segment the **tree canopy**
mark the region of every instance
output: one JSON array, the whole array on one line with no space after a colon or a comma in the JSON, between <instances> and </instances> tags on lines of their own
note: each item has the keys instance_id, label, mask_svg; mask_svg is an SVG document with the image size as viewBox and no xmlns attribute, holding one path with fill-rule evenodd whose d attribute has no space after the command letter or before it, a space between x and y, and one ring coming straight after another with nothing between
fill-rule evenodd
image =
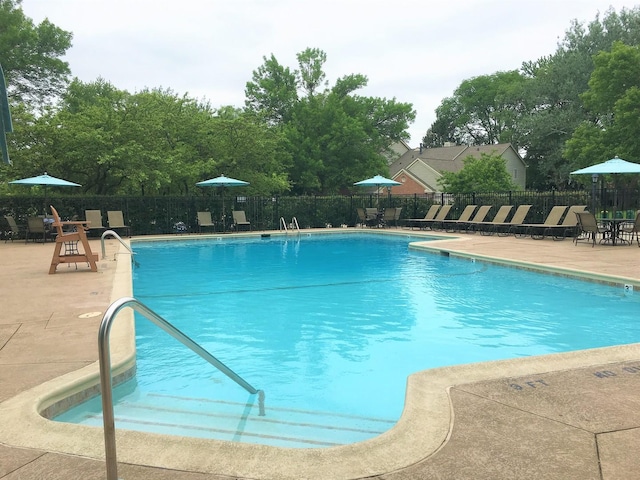
<instances>
[{"instance_id":1,"label":"tree canopy","mask_svg":"<svg viewBox=\"0 0 640 480\"><path fill-rule=\"evenodd\" d=\"M450 193L477 193L518 190L521 188L513 182L506 168L506 162L501 156L485 153L481 153L480 159L470 155L463 160L464 165L463 169L458 172L443 172L441 177L437 182L443 187L443 191Z\"/></svg>"}]
</instances>

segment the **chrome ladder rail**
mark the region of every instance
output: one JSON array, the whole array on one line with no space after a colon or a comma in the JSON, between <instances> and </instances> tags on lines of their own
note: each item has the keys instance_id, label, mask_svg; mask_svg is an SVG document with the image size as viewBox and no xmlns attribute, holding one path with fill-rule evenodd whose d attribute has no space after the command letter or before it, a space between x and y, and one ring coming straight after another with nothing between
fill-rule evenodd
<instances>
[{"instance_id":1,"label":"chrome ladder rail","mask_svg":"<svg viewBox=\"0 0 640 480\"><path fill-rule=\"evenodd\" d=\"M111 304L106 311L99 327L98 338L99 360L105 446L105 453L107 480L118 480L115 429L115 422L113 402L109 337L113 321L121 309L128 306L142 315L211 364L251 394L258 394L259 416L265 416L264 401L265 396L263 390L256 389L223 363L170 323L133 297L123 297Z\"/></svg>"},{"instance_id":2,"label":"chrome ladder rail","mask_svg":"<svg viewBox=\"0 0 640 480\"><path fill-rule=\"evenodd\" d=\"M279 230L281 231L285 230L284 231L287 235L289 231L287 224L284 217L280 217L279 226ZM294 216L291 221L290 225L288 226L293 230L294 228L297 232L299 236L300 230L298 222L296 217Z\"/></svg>"},{"instance_id":3,"label":"chrome ladder rail","mask_svg":"<svg viewBox=\"0 0 640 480\"><path fill-rule=\"evenodd\" d=\"M132 254L130 255L136 255L129 246L122 239L115 231L111 230L106 230L101 236L102 259L104 259L106 255L105 244L105 237L110 235L117 239L120 243L122 245Z\"/></svg>"},{"instance_id":4,"label":"chrome ladder rail","mask_svg":"<svg viewBox=\"0 0 640 480\"><path fill-rule=\"evenodd\" d=\"M280 231L284 230L286 234L288 231L285 219L283 218L285 217L280 217L279 222L279 229Z\"/></svg>"}]
</instances>

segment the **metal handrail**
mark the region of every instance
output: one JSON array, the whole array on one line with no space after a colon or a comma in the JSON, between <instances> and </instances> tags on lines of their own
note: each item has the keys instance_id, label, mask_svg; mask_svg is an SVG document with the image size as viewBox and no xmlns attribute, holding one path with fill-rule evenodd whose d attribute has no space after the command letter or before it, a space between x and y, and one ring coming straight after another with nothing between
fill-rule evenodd
<instances>
[{"instance_id":1,"label":"metal handrail","mask_svg":"<svg viewBox=\"0 0 640 480\"><path fill-rule=\"evenodd\" d=\"M284 218L285 217L280 217L279 222L279 229L282 230L284 230L286 234L288 230L287 227L286 222Z\"/></svg>"},{"instance_id":2,"label":"metal handrail","mask_svg":"<svg viewBox=\"0 0 640 480\"><path fill-rule=\"evenodd\" d=\"M294 225L299 234L300 232L300 230L298 222L296 216L292 217L292 223L293 227Z\"/></svg>"},{"instance_id":3,"label":"metal handrail","mask_svg":"<svg viewBox=\"0 0 640 480\"><path fill-rule=\"evenodd\" d=\"M115 432L115 420L114 415L109 337L112 324L115 317L121 309L128 306L140 313L153 323L175 338L222 372L251 394L258 394L259 415L264 417L264 391L256 389L194 341L170 323L133 297L123 297L110 304L103 317L99 328L98 339L100 374L105 445L107 480L118 480L117 473L117 462Z\"/></svg>"},{"instance_id":4,"label":"metal handrail","mask_svg":"<svg viewBox=\"0 0 640 480\"><path fill-rule=\"evenodd\" d=\"M102 258L104 259L106 255L105 244L105 236L110 235L117 239L133 256L135 254L132 250L122 239L115 231L111 230L106 230L101 236L101 238Z\"/></svg>"}]
</instances>

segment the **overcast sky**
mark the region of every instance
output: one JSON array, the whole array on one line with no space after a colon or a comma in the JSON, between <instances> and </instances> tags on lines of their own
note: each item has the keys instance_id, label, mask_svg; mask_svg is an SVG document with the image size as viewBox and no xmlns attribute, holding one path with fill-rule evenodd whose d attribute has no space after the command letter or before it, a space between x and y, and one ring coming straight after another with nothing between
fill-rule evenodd
<instances>
[{"instance_id":1,"label":"overcast sky","mask_svg":"<svg viewBox=\"0 0 640 480\"><path fill-rule=\"evenodd\" d=\"M410 127L410 146L416 147L435 118L435 110L465 79L519 68L523 62L553 54L573 18L588 23L611 7L617 11L635 6L632 0L325 0L321 2L293 0L23 0L22 9L36 24L47 18L57 26L73 33L73 44L66 56L73 76L89 83L101 77L118 88L133 93L144 88L169 88L178 94L209 101L213 107L228 105L243 107L246 82L272 53L284 67L297 68L296 54L308 48L317 48L328 54L325 69L330 85L346 74L364 74L370 82L359 94L411 103L417 112L416 121Z\"/></svg>"}]
</instances>

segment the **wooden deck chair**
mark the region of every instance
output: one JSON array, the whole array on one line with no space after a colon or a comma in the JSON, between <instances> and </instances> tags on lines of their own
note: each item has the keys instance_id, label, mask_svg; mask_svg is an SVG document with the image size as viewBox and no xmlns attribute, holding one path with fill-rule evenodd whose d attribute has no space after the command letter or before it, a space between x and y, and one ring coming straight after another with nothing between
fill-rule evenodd
<instances>
[{"instance_id":1,"label":"wooden deck chair","mask_svg":"<svg viewBox=\"0 0 640 480\"><path fill-rule=\"evenodd\" d=\"M449 213L452 208L452 205L443 205L438 212L434 218L429 220L420 220L416 222L418 226L422 229L429 228L433 230L442 227L442 223L446 220Z\"/></svg>"},{"instance_id":2,"label":"wooden deck chair","mask_svg":"<svg viewBox=\"0 0 640 480\"><path fill-rule=\"evenodd\" d=\"M88 236L93 236L91 235L100 236L106 229L104 226L102 217L101 210L85 210L85 219L88 227L87 232Z\"/></svg>"},{"instance_id":3,"label":"wooden deck chair","mask_svg":"<svg viewBox=\"0 0 640 480\"><path fill-rule=\"evenodd\" d=\"M234 224L234 228L236 231L245 230L251 230L251 222L247 221L245 211L232 211L232 215Z\"/></svg>"},{"instance_id":4,"label":"wooden deck chair","mask_svg":"<svg viewBox=\"0 0 640 480\"><path fill-rule=\"evenodd\" d=\"M419 222L424 221L430 221L434 219L439 210L441 206L438 204L434 204L430 206L427 212L423 218L415 218L405 219L403 223L404 226L413 228L414 227L420 227Z\"/></svg>"},{"instance_id":5,"label":"wooden deck chair","mask_svg":"<svg viewBox=\"0 0 640 480\"><path fill-rule=\"evenodd\" d=\"M125 223L122 211L118 210L119 211L108 211L107 213L109 229L113 230L117 233L122 230L124 230L125 235L130 238L131 234L131 227Z\"/></svg>"},{"instance_id":6,"label":"wooden deck chair","mask_svg":"<svg viewBox=\"0 0 640 480\"><path fill-rule=\"evenodd\" d=\"M464 209L460 215L458 219L446 220L442 221L442 228L449 232L455 231L457 227L460 223L464 223L468 222L471 218L477 207L477 205L467 205Z\"/></svg>"},{"instance_id":7,"label":"wooden deck chair","mask_svg":"<svg viewBox=\"0 0 640 480\"><path fill-rule=\"evenodd\" d=\"M513 209L513 205L502 205L492 220L488 222L486 221L478 223L472 225L472 227L475 231L479 231L483 235L491 235L496 232L493 227L500 225L505 223L507 218Z\"/></svg>"},{"instance_id":8,"label":"wooden deck chair","mask_svg":"<svg viewBox=\"0 0 640 480\"><path fill-rule=\"evenodd\" d=\"M502 224L497 224L491 227L492 232L497 232L498 236L506 236L515 233L514 230L516 227L524 223L527 216L532 206L533 205L519 205L510 221Z\"/></svg>"},{"instance_id":9,"label":"wooden deck chair","mask_svg":"<svg viewBox=\"0 0 640 480\"><path fill-rule=\"evenodd\" d=\"M92 252L86 235L87 225L87 221L68 221L62 222L55 208L50 206L54 219L52 226L56 229L57 233L54 251L49 271L49 274L55 274L57 267L60 263L75 263L77 268L77 262L87 262L92 272L97 272L97 265L98 255ZM65 232L64 227L71 227L75 230ZM80 244L82 247L82 252L79 248Z\"/></svg>"},{"instance_id":10,"label":"wooden deck chair","mask_svg":"<svg viewBox=\"0 0 640 480\"><path fill-rule=\"evenodd\" d=\"M202 233L203 228L213 228L215 231L215 224L212 219L211 213L208 211L203 211L201 212L197 212L197 221L199 233Z\"/></svg>"},{"instance_id":11,"label":"wooden deck chair","mask_svg":"<svg viewBox=\"0 0 640 480\"><path fill-rule=\"evenodd\" d=\"M549 213L543 223L537 224L522 224L513 227L514 235L517 237L522 237L531 236L532 239L543 239L545 230L549 227L558 226L564 214L568 207L566 206L554 206Z\"/></svg>"}]
</instances>

